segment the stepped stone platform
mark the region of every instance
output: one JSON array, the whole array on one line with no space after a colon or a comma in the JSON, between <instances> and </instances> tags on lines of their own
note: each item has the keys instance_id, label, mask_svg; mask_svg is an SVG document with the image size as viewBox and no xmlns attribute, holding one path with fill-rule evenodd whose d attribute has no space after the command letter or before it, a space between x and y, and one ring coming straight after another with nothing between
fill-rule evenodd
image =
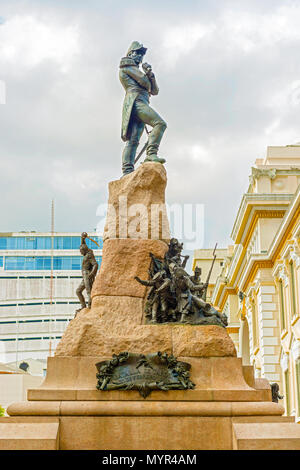
<instances>
[{"instance_id":1,"label":"stepped stone platform","mask_svg":"<svg viewBox=\"0 0 300 470\"><path fill-rule=\"evenodd\" d=\"M29 390L27 401L10 405L8 409L9 417L0 419L0 449L56 448L64 450L72 449L171 450L223 450L260 447L270 448L273 430L276 437L273 447L277 449L293 448L299 450L298 428L291 418L283 417L284 409L280 404L272 402L270 385L266 379L254 379L252 367L243 365L225 328L213 325L159 324L150 325L145 323L144 308L147 292L146 288L134 280L135 275L147 280L150 263L149 252L162 259L168 248L168 224L164 208L165 203L166 171L160 163L144 163L134 172L109 185L109 203L113 209L109 210L105 232L102 265L93 285L91 309L84 309L70 322L56 350L54 357L48 358L47 376L40 388ZM155 390L145 399L135 390L101 391L96 389L96 364L124 351L142 354L162 352L176 356L178 360L191 363L191 380L196 384L193 390ZM124 216L124 196L131 205L144 204L146 208L138 222L132 211ZM152 204L159 205L162 214L158 221L151 218ZM15 433L18 437L9 444L7 438ZM118 214L117 229L113 226L114 214ZM41 439L36 441L37 429L41 430ZM257 440L252 441L257 428ZM133 231L138 225L141 231Z\"/></svg>"},{"instance_id":2,"label":"stepped stone platform","mask_svg":"<svg viewBox=\"0 0 300 470\"><path fill-rule=\"evenodd\" d=\"M300 426L294 423L276 423L234 423L233 428L233 450L291 450L300 449Z\"/></svg>"}]
</instances>

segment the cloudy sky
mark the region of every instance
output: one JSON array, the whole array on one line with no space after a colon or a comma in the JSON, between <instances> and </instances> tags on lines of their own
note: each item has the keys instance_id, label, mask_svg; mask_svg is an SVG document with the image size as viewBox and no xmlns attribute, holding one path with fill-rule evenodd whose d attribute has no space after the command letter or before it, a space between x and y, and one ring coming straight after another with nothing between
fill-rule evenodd
<instances>
[{"instance_id":1,"label":"cloudy sky","mask_svg":"<svg viewBox=\"0 0 300 470\"><path fill-rule=\"evenodd\" d=\"M121 176L121 154L123 145L120 139L121 109L124 94L118 79L118 64L132 40L138 40L149 48L145 60L152 64L161 92L150 103L169 124L159 153L167 159L168 184L167 197L168 203L205 204L204 247L211 247L218 241L220 247L228 245L234 220L242 195L247 189L250 170L256 159L264 157L267 145L284 145L300 141L300 27L300 0L255 0L157 1L47 0L0 0L0 80L6 87L6 104L0 104L1 231L26 230L49 231L51 198L55 199L56 212L55 217L55 231L91 231L100 220L96 215L97 206L106 202L108 182Z\"/></svg>"}]
</instances>

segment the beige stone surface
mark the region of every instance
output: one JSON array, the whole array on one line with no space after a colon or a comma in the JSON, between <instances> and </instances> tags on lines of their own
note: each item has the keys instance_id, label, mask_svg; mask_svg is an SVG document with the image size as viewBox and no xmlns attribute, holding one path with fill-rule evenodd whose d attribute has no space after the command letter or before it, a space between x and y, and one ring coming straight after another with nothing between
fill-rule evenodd
<instances>
[{"instance_id":1,"label":"beige stone surface","mask_svg":"<svg viewBox=\"0 0 300 470\"><path fill-rule=\"evenodd\" d=\"M300 425L293 423L235 423L233 426L233 446L234 450L300 450Z\"/></svg>"},{"instance_id":2,"label":"beige stone surface","mask_svg":"<svg viewBox=\"0 0 300 470\"><path fill-rule=\"evenodd\" d=\"M173 352L175 356L217 357L231 356L235 357L237 354L234 344L227 332L226 329L218 326L209 326L211 325L199 326L180 325L172 327Z\"/></svg>"},{"instance_id":3,"label":"beige stone surface","mask_svg":"<svg viewBox=\"0 0 300 470\"><path fill-rule=\"evenodd\" d=\"M214 389L205 390L197 388L193 390L159 391L154 391L146 398L146 401L174 401L178 402L183 401L207 401L222 402L237 401L247 402L253 401L257 402L262 401L267 401L265 396L259 391L255 390L212 390ZM67 390L61 389L33 389L28 392L28 400L33 401L89 401L141 401L145 400L137 391L99 391L94 388L90 389ZM96 381L94 379L94 386Z\"/></svg>"},{"instance_id":4,"label":"beige stone surface","mask_svg":"<svg viewBox=\"0 0 300 470\"><path fill-rule=\"evenodd\" d=\"M15 403L8 408L9 416L99 416L202 416L281 416L284 412L283 406L270 402L261 402L199 401L173 401L171 391L169 397L170 401L163 401L150 399L133 401L131 400L101 400L97 401L93 400L85 400L81 401L77 400L63 401L32 401Z\"/></svg>"},{"instance_id":5,"label":"beige stone surface","mask_svg":"<svg viewBox=\"0 0 300 470\"><path fill-rule=\"evenodd\" d=\"M255 388L255 384L254 369L253 365L243 365L243 374L246 381L249 386Z\"/></svg>"},{"instance_id":6,"label":"beige stone surface","mask_svg":"<svg viewBox=\"0 0 300 470\"><path fill-rule=\"evenodd\" d=\"M58 416L60 413L60 407L61 401L37 401L33 402L27 401L22 402L16 402L10 405L7 409L7 413L11 416Z\"/></svg>"},{"instance_id":7,"label":"beige stone surface","mask_svg":"<svg viewBox=\"0 0 300 470\"><path fill-rule=\"evenodd\" d=\"M253 396L258 397L258 401L263 400L266 396L270 397L266 400L271 402L271 395L266 395L266 389L258 390L249 386L244 378L241 358L229 357L212 357L208 358L188 357L178 357L178 360L191 364L191 378L197 386L194 390L234 392L239 393L243 391L247 392L251 391ZM95 364L111 358L111 355L95 355L91 356L64 356L49 357L47 367L47 376L42 385L38 390L60 390L73 398L72 391L81 390L95 390L96 370ZM164 325L161 331L167 336L169 327ZM109 396L116 397L120 392L115 391L109 392ZM133 392L126 392L122 399L128 394L131 397ZM185 394L193 393L193 391L186 391ZM180 392L173 391L175 394Z\"/></svg>"},{"instance_id":8,"label":"beige stone surface","mask_svg":"<svg viewBox=\"0 0 300 470\"><path fill-rule=\"evenodd\" d=\"M142 299L127 297L120 297L110 298L103 296L103 301L102 306L95 307L90 310L84 310L77 315L77 317L70 322L61 340L56 349L55 356L107 356L111 358L112 354L117 354L121 352L128 351L135 353L142 353L146 354L159 351L171 353L172 349L172 337L169 325L163 325L159 327L143 325L136 325L135 322L141 322L142 314Z\"/></svg>"},{"instance_id":9,"label":"beige stone surface","mask_svg":"<svg viewBox=\"0 0 300 470\"><path fill-rule=\"evenodd\" d=\"M145 417L141 418L123 417L80 417L65 417L61 419L61 449L73 449L96 450L100 449L121 450L139 450L143 449L150 450L205 449L209 450L218 449L229 450L232 445L230 418L216 418L184 417Z\"/></svg>"},{"instance_id":10,"label":"beige stone surface","mask_svg":"<svg viewBox=\"0 0 300 470\"><path fill-rule=\"evenodd\" d=\"M295 419L294 417L286 416L242 416L238 417L233 417L232 419L232 423L295 423Z\"/></svg>"},{"instance_id":11,"label":"beige stone surface","mask_svg":"<svg viewBox=\"0 0 300 470\"><path fill-rule=\"evenodd\" d=\"M136 297L118 296L120 297L102 295L95 298L91 309L84 309L70 322L55 352L55 356L110 356L125 351L147 354L159 351L172 353L176 356L195 357L236 357L236 351L232 340L225 329L217 326L166 325L143 325L143 299Z\"/></svg>"},{"instance_id":12,"label":"beige stone surface","mask_svg":"<svg viewBox=\"0 0 300 470\"><path fill-rule=\"evenodd\" d=\"M100 418L88 417L84 418L72 417L65 417L61 419L61 449L80 449L95 450L99 449L122 450L171 450L184 449L230 450L232 445L230 418L216 418L182 417L145 417L141 418L123 417L104 417Z\"/></svg>"},{"instance_id":13,"label":"beige stone surface","mask_svg":"<svg viewBox=\"0 0 300 470\"><path fill-rule=\"evenodd\" d=\"M160 163L143 163L137 170L126 176L118 180L109 183L109 196L107 217L103 235L103 239L113 238L122 238L163 239L167 240L170 238L169 225L165 205L165 190L167 182L167 177L165 168ZM156 211L159 207L162 211L162 217L157 217Z\"/></svg>"},{"instance_id":14,"label":"beige stone surface","mask_svg":"<svg viewBox=\"0 0 300 470\"><path fill-rule=\"evenodd\" d=\"M8 420L8 423L0 422L0 450L58 450L59 446L59 423L23 423L12 422Z\"/></svg>"},{"instance_id":15,"label":"beige stone surface","mask_svg":"<svg viewBox=\"0 0 300 470\"><path fill-rule=\"evenodd\" d=\"M95 297L100 295L121 296L144 297L146 292L146 287L137 282L134 278L136 276L147 280L149 276L148 272L151 260L149 253L153 253L157 258L163 258L168 248L165 242L158 240L111 239L104 242L101 268L96 277L92 288L93 306L95 301Z\"/></svg>"},{"instance_id":16,"label":"beige stone surface","mask_svg":"<svg viewBox=\"0 0 300 470\"><path fill-rule=\"evenodd\" d=\"M182 402L179 406L173 403L133 403L134 407L130 411L130 403L124 406L119 402L108 402L108 406L85 401L77 404L70 402L60 404L59 411L60 415L56 418L44 416L14 416L7 418L0 418L0 440L0 448L13 450L22 449L48 449L58 448L57 437L54 446L48 442L39 443L34 438L38 429L38 440L55 436L45 432L45 423L54 424L59 430L59 450L118 450L135 450L142 449L163 450L167 449L182 450L186 449L213 450L228 450L232 449L247 450L299 450L299 425L290 422L292 418L272 415L269 408L267 413L256 416L234 416L232 403L192 403L189 411L187 403ZM7 429L1 433L1 424ZM124 415L118 415L122 411Z\"/></svg>"}]
</instances>

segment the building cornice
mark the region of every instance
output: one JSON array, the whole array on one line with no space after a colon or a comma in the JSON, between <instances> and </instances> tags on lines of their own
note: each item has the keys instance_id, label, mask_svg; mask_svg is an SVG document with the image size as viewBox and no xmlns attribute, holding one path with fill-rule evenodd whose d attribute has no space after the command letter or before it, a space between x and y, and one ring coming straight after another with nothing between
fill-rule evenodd
<instances>
[{"instance_id":1,"label":"building cornice","mask_svg":"<svg viewBox=\"0 0 300 470\"><path fill-rule=\"evenodd\" d=\"M296 237L297 235L298 225L300 229L299 219L300 213L300 185L295 194L293 199L290 204L290 206L287 211L278 230L270 247L269 252L269 257L275 261L281 251L289 238L291 238L293 228L296 226Z\"/></svg>"},{"instance_id":2,"label":"building cornice","mask_svg":"<svg viewBox=\"0 0 300 470\"><path fill-rule=\"evenodd\" d=\"M275 213L278 211L285 211L290 202L294 195L288 194L250 194L246 193L243 197L241 202L231 235L231 237L235 244L239 244L246 227L247 223L249 223L249 217L253 209L259 210L267 212L269 206L269 210Z\"/></svg>"}]
</instances>

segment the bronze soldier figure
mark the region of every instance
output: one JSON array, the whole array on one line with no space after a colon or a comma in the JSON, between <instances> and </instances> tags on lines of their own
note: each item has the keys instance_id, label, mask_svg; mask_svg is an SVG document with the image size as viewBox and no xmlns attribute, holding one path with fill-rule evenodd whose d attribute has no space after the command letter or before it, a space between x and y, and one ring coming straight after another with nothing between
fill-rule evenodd
<instances>
[{"instance_id":1,"label":"bronze soldier figure","mask_svg":"<svg viewBox=\"0 0 300 470\"><path fill-rule=\"evenodd\" d=\"M96 260L92 249L89 249L86 243L86 239L88 236L86 232L83 232L81 236L81 241L80 252L83 256L82 267L82 275L83 279L76 291L76 293L80 301L81 305L80 309L76 310L76 314L82 309L86 308L86 302L84 297L82 293L84 289L86 289L88 304L88 308L92 307L91 306L91 291L92 287L98 268L98 264Z\"/></svg>"},{"instance_id":2,"label":"bronze soldier figure","mask_svg":"<svg viewBox=\"0 0 300 470\"><path fill-rule=\"evenodd\" d=\"M149 104L149 95L157 95L159 91L154 74L150 65L146 63L142 65L144 73L139 68L139 67L147 50L143 45L136 41L131 44L126 56L121 59L120 66L119 76L121 83L124 88L126 93L123 105L122 118L122 140L126 142L122 157L122 164L123 176L134 171L134 162L137 148L146 123L153 128L149 135L146 152L147 156L145 162L154 162L165 163L165 159L159 158L157 154L162 137L167 126L166 123L159 115Z\"/></svg>"},{"instance_id":3,"label":"bronze soldier figure","mask_svg":"<svg viewBox=\"0 0 300 470\"><path fill-rule=\"evenodd\" d=\"M202 298L203 293L206 288L206 284L202 282L201 281L201 277L202 271L200 267L196 266L195 268L194 275L190 276L190 279L194 285L194 286L191 290L196 293L198 297Z\"/></svg>"},{"instance_id":4,"label":"bronze soldier figure","mask_svg":"<svg viewBox=\"0 0 300 470\"><path fill-rule=\"evenodd\" d=\"M208 283L201 283L201 270L199 267L195 269L195 273L192 277L186 272L185 267L188 257L181 255L183 244L173 237L170 241L168 249L163 260L156 257L150 252L151 261L148 281L135 277L135 279L143 285L150 287L145 308L146 317L151 317L151 323L162 323L175 322L179 323L219 325L225 328L228 324L228 320L226 315L219 312L209 303L205 299L203 294L206 290Z\"/></svg>"},{"instance_id":5,"label":"bronze soldier figure","mask_svg":"<svg viewBox=\"0 0 300 470\"><path fill-rule=\"evenodd\" d=\"M151 288L151 289L148 295L149 306L151 307L151 322L156 323L158 319L157 316L159 308L160 308L162 316L165 317L167 314L168 305L167 300L167 291L170 285L171 280L167 278L166 274L167 273L163 270L156 273L150 281L140 279L137 275L135 278L139 283L143 285Z\"/></svg>"}]
</instances>

